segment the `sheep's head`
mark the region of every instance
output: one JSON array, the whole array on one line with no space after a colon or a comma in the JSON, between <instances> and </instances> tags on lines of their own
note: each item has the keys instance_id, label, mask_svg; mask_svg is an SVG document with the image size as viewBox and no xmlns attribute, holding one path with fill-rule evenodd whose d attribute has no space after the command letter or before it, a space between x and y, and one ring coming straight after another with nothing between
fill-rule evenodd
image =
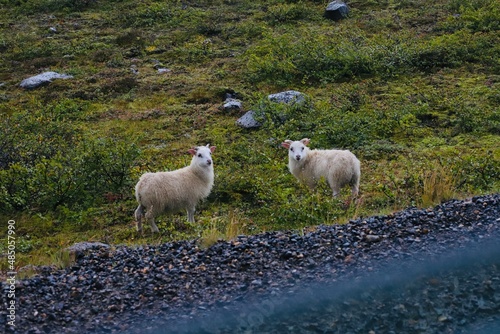
<instances>
[{"instance_id":1,"label":"sheep's head","mask_svg":"<svg viewBox=\"0 0 500 334\"><path fill-rule=\"evenodd\" d=\"M289 159L292 160L299 162L304 160L306 158L308 150L307 145L309 144L310 140L311 139L305 138L303 140L297 141L285 140L282 144L281 142L281 146L287 148L289 153Z\"/></svg>"},{"instance_id":2,"label":"sheep's head","mask_svg":"<svg viewBox=\"0 0 500 334\"><path fill-rule=\"evenodd\" d=\"M189 149L188 152L193 156L191 164L195 164L202 167L208 167L212 166L213 163L211 155L215 150L216 146L211 146L208 144L205 146L200 146Z\"/></svg>"}]
</instances>

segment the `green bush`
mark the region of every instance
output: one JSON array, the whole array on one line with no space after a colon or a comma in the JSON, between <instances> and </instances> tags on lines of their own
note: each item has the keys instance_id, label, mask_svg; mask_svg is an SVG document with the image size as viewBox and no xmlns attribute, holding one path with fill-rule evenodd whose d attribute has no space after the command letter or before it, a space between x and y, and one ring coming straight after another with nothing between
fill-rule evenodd
<instances>
[{"instance_id":1,"label":"green bush","mask_svg":"<svg viewBox=\"0 0 500 334\"><path fill-rule=\"evenodd\" d=\"M288 32L278 35L267 33L259 43L248 49L245 55L249 74L248 79L252 84L265 83L280 87L301 84L317 85L354 79L379 76L388 78L403 74L409 74L421 72L434 72L443 68L455 68L467 63L485 62L498 67L498 36L488 34L484 35L473 35L463 30L430 38L411 35L403 32L381 37L369 37L355 30L348 32L340 30L334 35L320 35L313 29L302 28L292 33Z\"/></svg>"},{"instance_id":2,"label":"green bush","mask_svg":"<svg viewBox=\"0 0 500 334\"><path fill-rule=\"evenodd\" d=\"M495 190L495 186L498 186L498 180L500 180L500 160L489 152L486 154L480 150L475 150L470 154L460 154L453 159L452 170L459 188L468 191L486 191Z\"/></svg>"},{"instance_id":3,"label":"green bush","mask_svg":"<svg viewBox=\"0 0 500 334\"><path fill-rule=\"evenodd\" d=\"M257 121L261 122L266 131L276 138L297 140L305 137L314 138L314 146L329 148L362 148L363 146L378 140L389 139L403 131L408 132L420 122L415 116L413 109L404 107L399 110L374 109L363 93L352 91L346 91L344 96L336 96L339 100L338 105L314 105L311 101L301 104L290 105L277 103L270 101L263 97L255 108Z\"/></svg>"},{"instance_id":4,"label":"green bush","mask_svg":"<svg viewBox=\"0 0 500 334\"><path fill-rule=\"evenodd\" d=\"M33 165L38 161L44 158L50 158L65 147L81 140L82 132L78 127L70 126L68 123L61 121L69 117L70 109L59 108L59 106L50 106L46 108L38 104L33 108L40 108L40 111L36 111L30 110L22 112L16 112L9 117L4 119L1 124L0 141L1 154L0 159L0 168L7 168L10 164L19 163L24 166L29 166Z\"/></svg>"},{"instance_id":5,"label":"green bush","mask_svg":"<svg viewBox=\"0 0 500 334\"><path fill-rule=\"evenodd\" d=\"M20 1L14 0L8 1L9 5L17 7L19 15L23 15L41 13L45 13L67 11L82 11L92 7L99 2L96 0L30 0Z\"/></svg>"},{"instance_id":6,"label":"green bush","mask_svg":"<svg viewBox=\"0 0 500 334\"><path fill-rule=\"evenodd\" d=\"M450 8L458 14L449 18L445 25L446 28L455 30L462 29L468 29L474 32L481 32L496 31L500 30L500 7L497 0L454 0L449 3Z\"/></svg>"},{"instance_id":7,"label":"green bush","mask_svg":"<svg viewBox=\"0 0 500 334\"><path fill-rule=\"evenodd\" d=\"M371 73L373 69L373 60L359 46L359 41L352 41L345 39L340 39L336 41L331 41L331 36L317 36L314 31L308 30L295 33L289 33L279 36L267 35L259 45L249 49L246 55L248 59L249 81L254 82L267 82L279 86L285 87L290 84L321 83L335 82L343 79L352 78Z\"/></svg>"},{"instance_id":8,"label":"green bush","mask_svg":"<svg viewBox=\"0 0 500 334\"><path fill-rule=\"evenodd\" d=\"M0 159L0 209L7 211L29 209L36 211L54 210L61 205L86 208L103 202L105 194L112 193L122 197L130 192L132 185L131 170L139 152L137 147L133 144L111 138L104 139L96 138L71 122L66 115L71 115L71 110L65 109L58 105L50 111L44 108L40 111L31 110L23 113L16 113L1 124L0 145L2 152Z\"/></svg>"},{"instance_id":9,"label":"green bush","mask_svg":"<svg viewBox=\"0 0 500 334\"><path fill-rule=\"evenodd\" d=\"M287 23L297 23L297 21L304 20L310 18L318 18L319 16L317 10L309 4L301 2L297 3L288 4L286 3L273 5L269 7L265 15L265 20L272 25L279 25Z\"/></svg>"},{"instance_id":10,"label":"green bush","mask_svg":"<svg viewBox=\"0 0 500 334\"><path fill-rule=\"evenodd\" d=\"M168 23L172 19L173 15L171 8L170 9L166 3L149 3L144 6L139 6L133 15L129 15L125 18L128 22L128 26L139 27L150 27L164 23Z\"/></svg>"}]
</instances>

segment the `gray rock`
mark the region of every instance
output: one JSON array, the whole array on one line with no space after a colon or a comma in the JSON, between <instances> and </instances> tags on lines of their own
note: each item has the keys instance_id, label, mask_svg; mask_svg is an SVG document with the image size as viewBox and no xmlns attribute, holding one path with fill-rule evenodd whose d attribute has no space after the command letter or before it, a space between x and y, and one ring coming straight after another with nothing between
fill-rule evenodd
<instances>
[{"instance_id":1,"label":"gray rock","mask_svg":"<svg viewBox=\"0 0 500 334\"><path fill-rule=\"evenodd\" d=\"M282 103L292 105L297 103L302 104L306 102L305 96L301 92L291 90L268 95L268 99L273 102L278 103ZM262 124L255 120L255 111L250 110L240 118L237 120L237 124L245 128L256 128L262 126ZM287 120L284 117L283 122Z\"/></svg>"},{"instance_id":2,"label":"gray rock","mask_svg":"<svg viewBox=\"0 0 500 334\"><path fill-rule=\"evenodd\" d=\"M163 68L164 66L160 61L156 59L152 59L151 62L153 63L153 67L156 69Z\"/></svg>"},{"instance_id":3,"label":"gray rock","mask_svg":"<svg viewBox=\"0 0 500 334\"><path fill-rule=\"evenodd\" d=\"M255 111L250 110L237 120L236 123L240 126L244 128L256 128L261 126L262 125L260 122L256 121L254 117L255 115Z\"/></svg>"},{"instance_id":4,"label":"gray rock","mask_svg":"<svg viewBox=\"0 0 500 334\"><path fill-rule=\"evenodd\" d=\"M348 17L349 13L349 8L344 2L340 1L333 1L328 4L326 9L324 15L327 18L335 21L343 19Z\"/></svg>"},{"instance_id":5,"label":"gray rock","mask_svg":"<svg viewBox=\"0 0 500 334\"><path fill-rule=\"evenodd\" d=\"M268 96L269 100L274 102L281 103L291 104L300 103L298 104L303 103L305 102L305 98L303 94L297 91L292 90L286 91L278 93L272 94Z\"/></svg>"},{"instance_id":6,"label":"gray rock","mask_svg":"<svg viewBox=\"0 0 500 334\"><path fill-rule=\"evenodd\" d=\"M99 242L81 242L73 244L65 250L78 257L82 255L86 252L90 250L98 249L102 248L109 249L110 245Z\"/></svg>"},{"instance_id":7,"label":"gray rock","mask_svg":"<svg viewBox=\"0 0 500 334\"><path fill-rule=\"evenodd\" d=\"M50 72L45 72L35 76L25 79L20 83L20 87L27 89L32 89L45 85L49 84L52 80L57 79L66 79L73 78L73 76L64 74L60 74L56 72L52 72L48 71Z\"/></svg>"},{"instance_id":8,"label":"gray rock","mask_svg":"<svg viewBox=\"0 0 500 334\"><path fill-rule=\"evenodd\" d=\"M365 239L369 242L376 242L381 240L379 239L381 239L379 235L366 235Z\"/></svg>"},{"instance_id":9,"label":"gray rock","mask_svg":"<svg viewBox=\"0 0 500 334\"><path fill-rule=\"evenodd\" d=\"M227 112L233 111L237 111L241 110L242 106L242 102L236 99L232 98L229 98L224 101L223 109Z\"/></svg>"}]
</instances>

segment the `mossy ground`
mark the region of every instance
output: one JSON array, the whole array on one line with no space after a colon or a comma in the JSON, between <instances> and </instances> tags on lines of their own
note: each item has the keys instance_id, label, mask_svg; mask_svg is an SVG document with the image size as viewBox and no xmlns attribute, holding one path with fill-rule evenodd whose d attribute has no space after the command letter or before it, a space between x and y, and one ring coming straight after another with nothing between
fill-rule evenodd
<instances>
[{"instance_id":1,"label":"mossy ground","mask_svg":"<svg viewBox=\"0 0 500 334\"><path fill-rule=\"evenodd\" d=\"M391 212L410 206L428 207L444 200L500 191L500 50L499 29L500 11L494 1L350 1L351 17L336 23L322 18L325 1L238 1L224 0L188 2L161 1L3 0L0 15L0 80L1 150L9 157L1 171L2 188L1 221L16 220L17 266L65 262L60 250L78 241L86 240L135 245L202 236L204 244L235 235L281 229L302 229L308 226L346 222L350 219ZM135 234L133 186L143 172L178 168L189 164L188 147L209 143L218 147L214 155L216 178L212 195L198 207L195 224L185 224L185 214L160 217L160 236ZM349 190L334 200L325 184L312 194L287 172L287 152L279 146L281 140L310 137L314 148L350 148L362 161L361 195L356 202L347 203ZM226 93L237 93L246 109L266 111L262 129L244 130L234 123L241 113L226 113L220 109ZM74 79L57 81L29 92L19 87L20 81L47 69L73 75ZM305 108L289 108L266 102L266 95L287 89L299 90L310 98ZM284 125L279 120L282 112L290 117ZM166 73L158 73L157 67L169 69Z\"/></svg>"}]
</instances>

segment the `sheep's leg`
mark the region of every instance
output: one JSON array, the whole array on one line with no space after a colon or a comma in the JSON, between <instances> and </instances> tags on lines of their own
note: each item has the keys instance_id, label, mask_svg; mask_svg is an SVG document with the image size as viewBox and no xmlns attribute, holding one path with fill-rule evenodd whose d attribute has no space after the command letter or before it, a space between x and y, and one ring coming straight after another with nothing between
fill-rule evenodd
<instances>
[{"instance_id":1,"label":"sheep's leg","mask_svg":"<svg viewBox=\"0 0 500 334\"><path fill-rule=\"evenodd\" d=\"M155 218L153 212L153 207L151 207L146 213L145 215L146 219L149 223L151 227L152 232L154 233L158 233L160 231L155 223Z\"/></svg>"},{"instance_id":2,"label":"sheep's leg","mask_svg":"<svg viewBox=\"0 0 500 334\"><path fill-rule=\"evenodd\" d=\"M155 221L153 217L150 221L150 223L151 229L153 233L159 233L159 230L156 224L155 225Z\"/></svg>"},{"instance_id":3,"label":"sheep's leg","mask_svg":"<svg viewBox=\"0 0 500 334\"><path fill-rule=\"evenodd\" d=\"M351 186L352 192L352 197L354 198L358 196L359 190L359 175L355 174L352 180Z\"/></svg>"},{"instance_id":4,"label":"sheep's leg","mask_svg":"<svg viewBox=\"0 0 500 334\"><path fill-rule=\"evenodd\" d=\"M144 216L144 207L141 205L139 205L135 211L135 213L134 214L137 222L136 225L136 230L140 233L142 234L142 219Z\"/></svg>"},{"instance_id":5,"label":"sheep's leg","mask_svg":"<svg viewBox=\"0 0 500 334\"><path fill-rule=\"evenodd\" d=\"M303 179L305 180L302 180L304 184L308 187L311 192L313 192L316 188L317 185L317 181L313 179L309 180L307 179Z\"/></svg>"},{"instance_id":6,"label":"sheep's leg","mask_svg":"<svg viewBox=\"0 0 500 334\"><path fill-rule=\"evenodd\" d=\"M195 207L190 207L192 208L188 208L187 211L188 218L188 222L193 223L196 221L194 219Z\"/></svg>"},{"instance_id":7,"label":"sheep's leg","mask_svg":"<svg viewBox=\"0 0 500 334\"><path fill-rule=\"evenodd\" d=\"M353 185L351 189L352 189L352 197L354 198L358 196L359 190L359 186L355 185Z\"/></svg>"},{"instance_id":8,"label":"sheep's leg","mask_svg":"<svg viewBox=\"0 0 500 334\"><path fill-rule=\"evenodd\" d=\"M340 193L340 188L341 188L339 184L336 183L334 179L330 178L330 180L328 180L328 183L332 191L332 195L333 197L337 197Z\"/></svg>"}]
</instances>

